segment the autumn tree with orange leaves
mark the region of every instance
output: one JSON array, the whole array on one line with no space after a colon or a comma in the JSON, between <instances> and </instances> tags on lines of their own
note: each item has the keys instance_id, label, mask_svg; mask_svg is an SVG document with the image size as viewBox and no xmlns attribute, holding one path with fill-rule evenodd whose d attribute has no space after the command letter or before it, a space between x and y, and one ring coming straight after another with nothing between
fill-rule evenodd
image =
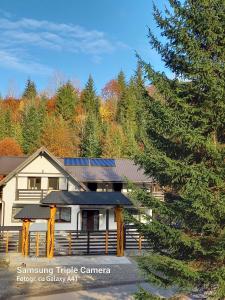
<instances>
[{"instance_id":1,"label":"autumn tree with orange leaves","mask_svg":"<svg viewBox=\"0 0 225 300\"><path fill-rule=\"evenodd\" d=\"M22 156L23 154L22 150L20 146L16 140L8 137L2 140L0 140L0 156Z\"/></svg>"}]
</instances>

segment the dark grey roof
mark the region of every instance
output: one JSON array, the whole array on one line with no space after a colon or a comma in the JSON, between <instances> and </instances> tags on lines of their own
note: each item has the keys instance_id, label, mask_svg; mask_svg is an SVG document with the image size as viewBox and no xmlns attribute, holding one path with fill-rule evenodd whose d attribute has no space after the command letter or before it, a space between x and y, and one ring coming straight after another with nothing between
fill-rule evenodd
<instances>
[{"instance_id":1,"label":"dark grey roof","mask_svg":"<svg viewBox=\"0 0 225 300\"><path fill-rule=\"evenodd\" d=\"M18 157L4 156L0 156L0 175L7 175L15 169L28 158L26 157Z\"/></svg>"},{"instance_id":2,"label":"dark grey roof","mask_svg":"<svg viewBox=\"0 0 225 300\"><path fill-rule=\"evenodd\" d=\"M68 205L123 205L128 206L132 205L132 204L128 198L123 194L119 192L78 192L58 191L53 191L47 195L41 202L44 204Z\"/></svg>"},{"instance_id":3,"label":"dark grey roof","mask_svg":"<svg viewBox=\"0 0 225 300\"><path fill-rule=\"evenodd\" d=\"M144 170L142 169L131 160L127 159L115 159L115 167L110 167L88 166L64 166L68 173L77 178L80 182L96 181L105 182L103 181L110 182L122 182L126 181L125 177L126 178L131 181L136 182L150 182L154 180L144 174Z\"/></svg>"},{"instance_id":4,"label":"dark grey roof","mask_svg":"<svg viewBox=\"0 0 225 300\"><path fill-rule=\"evenodd\" d=\"M50 208L47 206L42 206L35 204L27 204L16 214L14 218L17 219L49 219L50 215Z\"/></svg>"},{"instance_id":5,"label":"dark grey roof","mask_svg":"<svg viewBox=\"0 0 225 300\"><path fill-rule=\"evenodd\" d=\"M124 182L126 178L133 182L153 182L152 178L144 174L144 170L142 169L131 160L127 159L115 159L115 167L110 167L88 166L64 166L66 171L80 182L96 181L103 182ZM9 157L5 156L0 158L0 175L6 175L14 170L28 158L26 157ZM64 164L64 159L61 158L57 160L60 161L63 166Z\"/></svg>"}]
</instances>

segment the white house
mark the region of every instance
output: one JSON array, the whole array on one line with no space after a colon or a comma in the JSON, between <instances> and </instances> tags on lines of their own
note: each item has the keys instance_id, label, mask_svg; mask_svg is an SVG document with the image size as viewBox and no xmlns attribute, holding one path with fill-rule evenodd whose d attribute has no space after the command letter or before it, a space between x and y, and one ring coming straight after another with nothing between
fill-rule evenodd
<instances>
[{"instance_id":1,"label":"white house","mask_svg":"<svg viewBox=\"0 0 225 300\"><path fill-rule=\"evenodd\" d=\"M32 155L28 157L0 157L0 174L2 179L0 182L0 226L5 226L13 227L22 225L21 220L13 218L20 213L24 216L31 219L32 223L30 227L30 231L46 230L47 226L47 220L42 215L46 213L44 207L53 204L57 206L55 230L72 230L95 231L109 229L116 229L116 225L114 213L115 204L127 207L132 205L126 196L127 190L127 179L142 187L146 187L158 197L163 198L163 193L156 183L150 178L145 175L143 171L130 160L126 159L111 159L67 158L57 158L48 152L45 148L41 148Z\"/></svg>"}]
</instances>

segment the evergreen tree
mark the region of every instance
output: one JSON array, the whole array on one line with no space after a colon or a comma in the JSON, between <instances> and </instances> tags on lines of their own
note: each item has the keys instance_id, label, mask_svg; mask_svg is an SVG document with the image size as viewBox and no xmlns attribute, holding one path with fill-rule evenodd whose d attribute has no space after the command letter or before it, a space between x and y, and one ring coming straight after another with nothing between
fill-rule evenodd
<instances>
[{"instance_id":1,"label":"evergreen tree","mask_svg":"<svg viewBox=\"0 0 225 300\"><path fill-rule=\"evenodd\" d=\"M8 137L12 137L13 135L13 127L11 113L10 109L6 109L8 110L1 110L0 113L0 139L2 139Z\"/></svg>"},{"instance_id":2,"label":"evergreen tree","mask_svg":"<svg viewBox=\"0 0 225 300\"><path fill-rule=\"evenodd\" d=\"M82 156L87 157L99 157L101 154L101 145L100 140L99 125L98 121L94 115L92 114L91 114L87 116L86 125L85 123L84 133L81 146L81 152Z\"/></svg>"},{"instance_id":3,"label":"evergreen tree","mask_svg":"<svg viewBox=\"0 0 225 300\"><path fill-rule=\"evenodd\" d=\"M124 72L121 70L118 75L117 77L117 81L119 86L119 93L121 96L123 92L124 93L126 89L126 80Z\"/></svg>"},{"instance_id":4,"label":"evergreen tree","mask_svg":"<svg viewBox=\"0 0 225 300\"><path fill-rule=\"evenodd\" d=\"M86 114L94 114L98 119L99 117L100 101L96 94L94 86L94 82L92 76L90 75L84 89L82 93L82 100L83 104Z\"/></svg>"},{"instance_id":5,"label":"evergreen tree","mask_svg":"<svg viewBox=\"0 0 225 300\"><path fill-rule=\"evenodd\" d=\"M146 215L147 224L142 224L130 216L140 231L147 239L152 249L150 253L138 259L140 265L146 274L148 280L155 284L167 286L176 286L186 290L211 291L214 295L214 299L224 299L225 295L225 160L224 134L225 130L225 37L224 32L225 22L225 3L221 0L210 1L194 0L188 0L183 3L179 1L170 0L171 9L165 11L165 16L154 6L154 16L157 24L168 41L162 43L149 31L149 35L152 46L161 54L166 66L177 76L173 79L169 78L163 73L155 71L150 64L141 62L150 81L161 95L161 97L149 97L146 109L148 113L147 128L148 139L145 143L145 151L136 156L136 160L145 170L147 174L154 177L165 190L165 201L161 202L144 191L134 191L132 196L136 203L153 209L153 220ZM152 297L147 292L138 294L136 299L148 299Z\"/></svg>"},{"instance_id":6,"label":"evergreen tree","mask_svg":"<svg viewBox=\"0 0 225 300\"><path fill-rule=\"evenodd\" d=\"M110 124L106 123L105 126L103 143L102 150L102 156L105 157L120 158L125 157L124 144L124 140L125 142L126 138L124 134L123 129L121 126L115 123Z\"/></svg>"},{"instance_id":7,"label":"evergreen tree","mask_svg":"<svg viewBox=\"0 0 225 300\"><path fill-rule=\"evenodd\" d=\"M56 99L56 113L62 116L64 120L72 120L72 118L74 115L74 113L75 107L78 101L78 97L77 92L70 81L68 81L68 82L59 88L57 92Z\"/></svg>"},{"instance_id":8,"label":"evergreen tree","mask_svg":"<svg viewBox=\"0 0 225 300\"><path fill-rule=\"evenodd\" d=\"M117 80L119 87L119 97L117 105L117 120L121 125L125 122L127 105L127 87L124 73L122 72L124 71L120 71L120 72L118 75Z\"/></svg>"},{"instance_id":9,"label":"evergreen tree","mask_svg":"<svg viewBox=\"0 0 225 300\"><path fill-rule=\"evenodd\" d=\"M7 137L12 137L13 130L12 125L11 111L8 108L4 115L4 136Z\"/></svg>"},{"instance_id":10,"label":"evergreen tree","mask_svg":"<svg viewBox=\"0 0 225 300\"><path fill-rule=\"evenodd\" d=\"M118 77L122 87L120 97L118 102L117 111L117 115L118 123L121 125L126 136L126 139L123 141L124 145L124 154L126 157L132 155L136 152L137 148L137 141L141 136L141 124L143 123L144 113L143 106L141 102L144 93L141 89L140 82L140 78L135 76L131 78L128 84L124 85L125 81L124 82L123 74L120 73ZM142 88L144 89L144 85Z\"/></svg>"},{"instance_id":11,"label":"evergreen tree","mask_svg":"<svg viewBox=\"0 0 225 300\"><path fill-rule=\"evenodd\" d=\"M142 144L142 143L146 138L146 124L148 117L146 107L146 103L148 100L148 94L147 90L145 86L145 82L142 69L142 65L141 65L140 61L138 61L137 68L135 74L133 78L133 93L135 96L136 100L136 122L138 130L137 131L135 137L137 143Z\"/></svg>"},{"instance_id":12,"label":"evergreen tree","mask_svg":"<svg viewBox=\"0 0 225 300\"><path fill-rule=\"evenodd\" d=\"M23 117L22 125L22 129L23 149L25 154L28 154L32 152L37 149L40 145L40 139L43 127L44 119L45 115L45 111L43 106L36 107L36 106L32 104L26 107Z\"/></svg>"},{"instance_id":13,"label":"evergreen tree","mask_svg":"<svg viewBox=\"0 0 225 300\"><path fill-rule=\"evenodd\" d=\"M26 84L25 89L23 93L23 96L21 96L25 99L29 99L30 100L35 99L35 98L37 95L36 87L34 82L32 80L28 79Z\"/></svg>"},{"instance_id":14,"label":"evergreen tree","mask_svg":"<svg viewBox=\"0 0 225 300\"><path fill-rule=\"evenodd\" d=\"M13 137L21 147L22 143L23 145L23 139L22 126L20 122L15 122L14 121L12 130L13 134L12 135Z\"/></svg>"}]
</instances>

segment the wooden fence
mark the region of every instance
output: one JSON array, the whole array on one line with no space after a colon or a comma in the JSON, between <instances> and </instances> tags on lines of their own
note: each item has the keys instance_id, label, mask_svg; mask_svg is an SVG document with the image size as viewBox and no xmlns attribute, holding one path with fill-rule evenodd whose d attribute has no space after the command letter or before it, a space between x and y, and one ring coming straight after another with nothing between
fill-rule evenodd
<instances>
[{"instance_id":1,"label":"wooden fence","mask_svg":"<svg viewBox=\"0 0 225 300\"><path fill-rule=\"evenodd\" d=\"M19 252L21 252L21 231L19 227L0 227L0 253Z\"/></svg>"},{"instance_id":2,"label":"wooden fence","mask_svg":"<svg viewBox=\"0 0 225 300\"><path fill-rule=\"evenodd\" d=\"M99 231L90 231L86 232L82 231L55 231L54 238L54 256L81 255L115 255L117 247L117 230L101 230ZM0 232L0 253L17 252L21 252L21 231L19 230L15 231L5 230ZM146 240L139 233L136 229L131 226L126 226L124 232L124 250L137 250L141 251L150 248ZM37 232L31 231L29 234L29 256L44 257L46 256L46 232Z\"/></svg>"},{"instance_id":3,"label":"wooden fence","mask_svg":"<svg viewBox=\"0 0 225 300\"><path fill-rule=\"evenodd\" d=\"M151 248L149 243L148 242L137 230L137 229L132 226L128 225L126 227L125 225L124 236L124 241L125 241L124 245L124 249L127 250L137 250L141 251L143 250L147 250Z\"/></svg>"}]
</instances>

